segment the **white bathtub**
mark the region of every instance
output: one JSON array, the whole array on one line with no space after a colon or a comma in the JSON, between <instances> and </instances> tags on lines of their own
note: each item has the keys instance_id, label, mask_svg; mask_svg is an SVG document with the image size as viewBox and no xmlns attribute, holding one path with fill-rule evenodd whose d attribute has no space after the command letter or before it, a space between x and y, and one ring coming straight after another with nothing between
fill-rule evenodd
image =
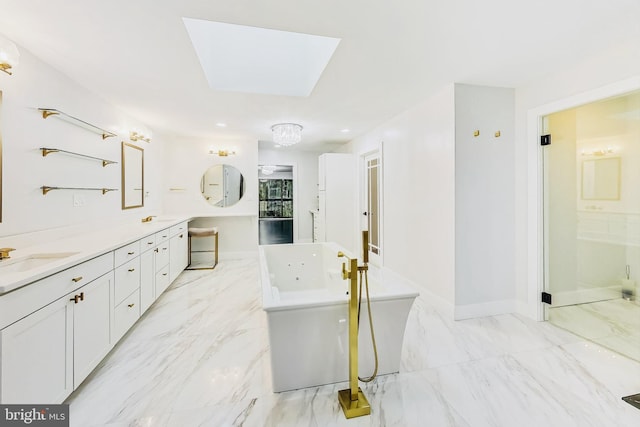
<instances>
[{"instance_id":1,"label":"white bathtub","mask_svg":"<svg viewBox=\"0 0 640 427\"><path fill-rule=\"evenodd\" d=\"M332 243L311 244L275 245L260 246L259 252L263 298L263 309L267 312L273 387L274 392L290 390L344 381L348 380L348 281L341 278L341 268L344 258L338 258L337 253L341 248ZM407 317L417 293L412 287L397 280L387 280L374 269L368 273L375 335L378 346L379 364L379 375L399 372L401 351ZM366 306L366 298L363 298L360 322L359 355L359 376L368 376L373 372L374 364Z\"/></svg>"}]
</instances>

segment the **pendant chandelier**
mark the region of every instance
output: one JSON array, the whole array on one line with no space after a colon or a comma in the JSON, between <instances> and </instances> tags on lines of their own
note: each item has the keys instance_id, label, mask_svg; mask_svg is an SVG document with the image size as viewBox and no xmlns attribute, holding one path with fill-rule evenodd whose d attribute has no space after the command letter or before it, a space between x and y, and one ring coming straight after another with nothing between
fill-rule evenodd
<instances>
[{"instance_id":1,"label":"pendant chandelier","mask_svg":"<svg viewBox=\"0 0 640 427\"><path fill-rule=\"evenodd\" d=\"M273 141L277 144L284 146L290 146L299 143L301 140L301 133L303 128L301 125L293 123L281 123L277 124L274 124L271 128L273 136Z\"/></svg>"}]
</instances>

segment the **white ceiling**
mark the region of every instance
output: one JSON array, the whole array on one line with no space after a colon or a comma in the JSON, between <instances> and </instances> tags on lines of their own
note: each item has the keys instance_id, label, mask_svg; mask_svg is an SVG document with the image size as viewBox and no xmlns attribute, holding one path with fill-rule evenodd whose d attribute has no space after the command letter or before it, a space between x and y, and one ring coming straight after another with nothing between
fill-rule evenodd
<instances>
[{"instance_id":1,"label":"white ceiling","mask_svg":"<svg viewBox=\"0 0 640 427\"><path fill-rule=\"evenodd\" d=\"M311 149L322 144L343 143L402 112L447 83L456 82L509 87L517 87L585 60L596 53L640 40L640 0L539 0L526 2L509 0L406 0L394 2L379 0L272 0L268 1L242 0L0 0L0 31L37 56L138 119L157 132L210 138L214 141L270 140L270 125L282 122L298 122L305 128L300 149ZM183 17L339 38L339 45L309 97L295 97L218 91L210 88L183 22ZM223 128L214 125L221 122L228 124ZM348 127L349 133L339 132Z\"/></svg>"}]
</instances>

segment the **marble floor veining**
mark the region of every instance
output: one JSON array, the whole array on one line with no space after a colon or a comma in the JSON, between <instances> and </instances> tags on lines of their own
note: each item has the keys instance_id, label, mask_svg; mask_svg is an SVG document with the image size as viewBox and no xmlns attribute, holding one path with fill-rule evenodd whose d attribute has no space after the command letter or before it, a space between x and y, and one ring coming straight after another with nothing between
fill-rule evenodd
<instances>
[{"instance_id":1,"label":"marble floor veining","mask_svg":"<svg viewBox=\"0 0 640 427\"><path fill-rule=\"evenodd\" d=\"M549 321L554 324L565 329L640 362L640 304L620 298L617 299L549 308Z\"/></svg>"},{"instance_id":2,"label":"marble floor veining","mask_svg":"<svg viewBox=\"0 0 640 427\"><path fill-rule=\"evenodd\" d=\"M345 420L337 400L337 390L347 387L345 383L281 393L272 393L266 317L262 310L256 260L222 261L214 271L186 271L160 298L68 400L72 426L178 426L399 426L524 426L565 427L570 426L619 427L640 425L640 410L622 401L621 397L640 392L640 363L620 355L545 322L534 322L516 315L504 315L455 322L446 315L446 308L422 296L417 299L408 318L400 373L381 377L362 386L372 406L371 416Z\"/></svg>"}]
</instances>

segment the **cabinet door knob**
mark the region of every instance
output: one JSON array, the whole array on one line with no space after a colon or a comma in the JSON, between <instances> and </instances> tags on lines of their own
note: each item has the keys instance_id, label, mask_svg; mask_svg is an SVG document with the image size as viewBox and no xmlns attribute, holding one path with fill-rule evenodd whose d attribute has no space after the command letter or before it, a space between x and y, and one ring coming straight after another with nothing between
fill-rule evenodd
<instances>
[{"instance_id":1,"label":"cabinet door knob","mask_svg":"<svg viewBox=\"0 0 640 427\"><path fill-rule=\"evenodd\" d=\"M158 250L160 249L156 248L155 247L154 252L158 253L160 251Z\"/></svg>"},{"instance_id":2,"label":"cabinet door knob","mask_svg":"<svg viewBox=\"0 0 640 427\"><path fill-rule=\"evenodd\" d=\"M82 292L80 295L74 295L74 297L70 298L70 301L74 301L75 304L78 304L78 302L83 300L84 298L84 296Z\"/></svg>"},{"instance_id":3,"label":"cabinet door knob","mask_svg":"<svg viewBox=\"0 0 640 427\"><path fill-rule=\"evenodd\" d=\"M183 234L182 234L178 237L183 238Z\"/></svg>"},{"instance_id":4,"label":"cabinet door knob","mask_svg":"<svg viewBox=\"0 0 640 427\"><path fill-rule=\"evenodd\" d=\"M135 268L132 268L127 270L130 272L134 272L135 270Z\"/></svg>"},{"instance_id":5,"label":"cabinet door knob","mask_svg":"<svg viewBox=\"0 0 640 427\"><path fill-rule=\"evenodd\" d=\"M72 281L77 283L78 282L82 280L83 278L83 276L77 276L79 277L75 277L71 279Z\"/></svg>"},{"instance_id":6,"label":"cabinet door knob","mask_svg":"<svg viewBox=\"0 0 640 427\"><path fill-rule=\"evenodd\" d=\"M129 309L130 308L134 307L135 303L130 303L132 304L128 304Z\"/></svg>"}]
</instances>

